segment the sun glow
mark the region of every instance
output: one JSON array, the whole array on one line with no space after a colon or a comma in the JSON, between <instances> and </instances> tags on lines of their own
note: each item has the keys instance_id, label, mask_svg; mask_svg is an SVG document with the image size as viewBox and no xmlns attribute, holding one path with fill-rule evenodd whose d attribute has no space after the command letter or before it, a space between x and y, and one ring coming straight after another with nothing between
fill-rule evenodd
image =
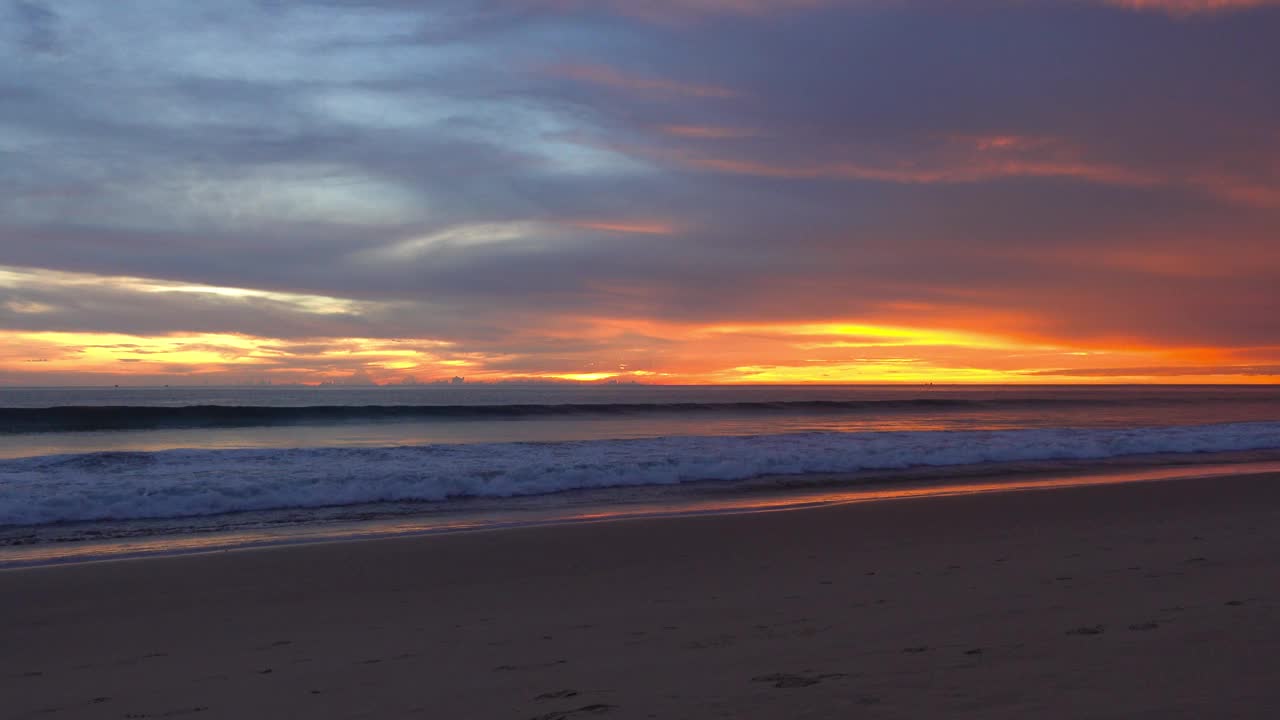
<instances>
[{"instance_id":1,"label":"sun glow","mask_svg":"<svg viewBox=\"0 0 1280 720\"><path fill-rule=\"evenodd\" d=\"M586 350L558 360L578 367L550 370L537 354L475 352L438 339L314 338L295 340L226 333L174 333L154 336L117 333L38 332L0 331L0 382L23 384L197 383L286 382L309 384L340 382L366 384L440 381L460 374L479 382L545 380L588 383L620 381L658 383L951 383L1276 382L1280 376L1270 365L1244 362L1231 353L1209 347L1184 349L1058 345L981 333L860 323L809 323L687 326L648 324L649 345L636 339L634 328L612 328L605 319L581 332L606 350Z\"/></svg>"},{"instance_id":2,"label":"sun glow","mask_svg":"<svg viewBox=\"0 0 1280 720\"><path fill-rule=\"evenodd\" d=\"M473 382L512 381L694 383L963 383L1274 382L1280 378L1273 348L1242 351L1212 347L1161 347L1122 337L1085 342L1012 333L1001 328L1035 328L1036 317L904 304L886 305L886 315L838 321L695 323L612 316L546 316L534 323L512 323L500 341L454 337L351 337L335 330L376 326L376 318L389 315L388 304L330 296L129 277L0 267L0 289L8 290L0 311L49 327L64 325L86 305L82 293L104 305L147 314L161 298L180 323L188 316L241 317L266 312L308 332L280 338L243 332L97 332L66 330L0 330L0 382L11 384L120 384L281 382L309 384L434 382L462 376ZM579 226L609 232L652 234L666 225L593 222ZM607 286L602 291L642 298L645 292Z\"/></svg>"},{"instance_id":3,"label":"sun glow","mask_svg":"<svg viewBox=\"0 0 1280 720\"><path fill-rule=\"evenodd\" d=\"M806 349L827 348L850 348L880 346L934 346L947 345L1001 349L1026 346L1025 344L983 334L960 331L850 323L724 325L710 326L703 330L708 333L730 335L768 334L789 337L801 336L807 339L796 346Z\"/></svg>"}]
</instances>

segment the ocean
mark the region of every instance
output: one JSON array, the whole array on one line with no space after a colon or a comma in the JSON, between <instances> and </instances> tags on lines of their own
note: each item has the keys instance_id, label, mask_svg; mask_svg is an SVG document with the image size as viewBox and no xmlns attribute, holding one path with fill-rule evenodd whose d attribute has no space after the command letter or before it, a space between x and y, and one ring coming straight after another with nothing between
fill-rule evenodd
<instances>
[{"instance_id":1,"label":"ocean","mask_svg":"<svg viewBox=\"0 0 1280 720\"><path fill-rule=\"evenodd\" d=\"M337 537L478 528L618 516L797 506L869 493L943 486L961 476L1015 483L1104 469L1157 477L1210 465L1267 469L1280 459L1280 389L1272 386L910 386L785 386L497 385L376 387L0 388L0 565Z\"/></svg>"}]
</instances>

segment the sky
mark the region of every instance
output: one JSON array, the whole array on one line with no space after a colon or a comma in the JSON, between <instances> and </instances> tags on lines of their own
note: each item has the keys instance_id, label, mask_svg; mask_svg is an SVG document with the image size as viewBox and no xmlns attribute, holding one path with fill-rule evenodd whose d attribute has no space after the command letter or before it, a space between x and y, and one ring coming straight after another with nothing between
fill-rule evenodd
<instances>
[{"instance_id":1,"label":"sky","mask_svg":"<svg viewBox=\"0 0 1280 720\"><path fill-rule=\"evenodd\" d=\"M0 385L319 383L548 380L666 383L1277 382L1280 374L1280 0L252 0L0 0Z\"/></svg>"}]
</instances>

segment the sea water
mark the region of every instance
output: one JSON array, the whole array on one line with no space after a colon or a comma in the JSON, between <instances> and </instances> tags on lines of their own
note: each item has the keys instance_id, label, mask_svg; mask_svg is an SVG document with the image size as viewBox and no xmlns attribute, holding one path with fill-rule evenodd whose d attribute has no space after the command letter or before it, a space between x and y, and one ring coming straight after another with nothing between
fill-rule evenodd
<instances>
[{"instance_id":1,"label":"sea water","mask_svg":"<svg viewBox=\"0 0 1280 720\"><path fill-rule=\"evenodd\" d=\"M864 476L892 483L895 474L963 467L968 474L1015 463L1021 471L1063 462L1096 463L1135 457L1150 465L1232 452L1280 450L1280 388L1261 386L950 387L780 386L743 387L450 385L397 387L114 388L0 388L0 543L20 544L210 531L252 525L293 525L378 516L529 509L544 513L559 506L662 500L669 507L713 485L718 491L761 487L760 477L845 482Z\"/></svg>"}]
</instances>

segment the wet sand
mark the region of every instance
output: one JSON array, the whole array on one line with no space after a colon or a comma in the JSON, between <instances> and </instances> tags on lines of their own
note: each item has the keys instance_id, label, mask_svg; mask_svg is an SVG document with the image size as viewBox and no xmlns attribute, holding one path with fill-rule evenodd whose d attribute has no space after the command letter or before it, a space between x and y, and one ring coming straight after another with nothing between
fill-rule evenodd
<instances>
[{"instance_id":1,"label":"wet sand","mask_svg":"<svg viewBox=\"0 0 1280 720\"><path fill-rule=\"evenodd\" d=\"M638 520L315 545L0 571L0 716L7 718L195 718L366 717L567 719L690 718L1271 718L1280 704L1280 475L1258 475L890 501L768 513Z\"/></svg>"}]
</instances>

